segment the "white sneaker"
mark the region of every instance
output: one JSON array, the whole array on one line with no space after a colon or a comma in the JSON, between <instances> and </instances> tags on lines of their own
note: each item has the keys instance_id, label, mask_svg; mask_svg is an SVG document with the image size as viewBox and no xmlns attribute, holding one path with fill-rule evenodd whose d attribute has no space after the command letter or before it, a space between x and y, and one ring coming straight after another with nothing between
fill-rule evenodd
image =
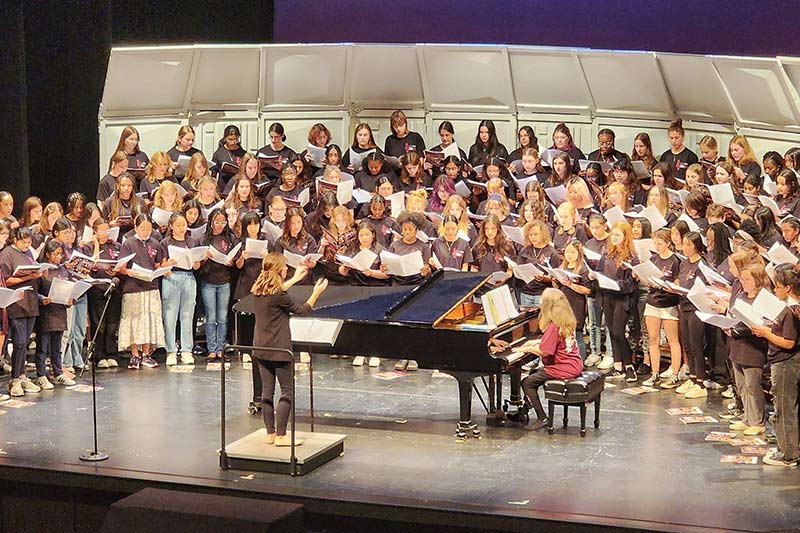
<instances>
[{"instance_id":1,"label":"white sneaker","mask_svg":"<svg viewBox=\"0 0 800 533\"><path fill-rule=\"evenodd\" d=\"M242 363L252 363L252 359L250 354L249 353L245 353L243 354L242 355Z\"/></svg>"},{"instance_id":2,"label":"white sneaker","mask_svg":"<svg viewBox=\"0 0 800 533\"><path fill-rule=\"evenodd\" d=\"M402 371L406 370L407 366L408 366L409 362L408 360L400 360L395 363L394 369L398 371Z\"/></svg>"},{"instance_id":3,"label":"white sneaker","mask_svg":"<svg viewBox=\"0 0 800 533\"><path fill-rule=\"evenodd\" d=\"M680 394L685 394L694 387L694 382L691 380L685 380L681 385L674 389L675 393Z\"/></svg>"},{"instance_id":4,"label":"white sneaker","mask_svg":"<svg viewBox=\"0 0 800 533\"><path fill-rule=\"evenodd\" d=\"M705 388L712 390L718 390L724 388L724 386L712 380L704 380L703 384Z\"/></svg>"},{"instance_id":5,"label":"white sneaker","mask_svg":"<svg viewBox=\"0 0 800 533\"><path fill-rule=\"evenodd\" d=\"M419 367L418 368L418 364L416 360L409 360L406 369L408 371L417 371Z\"/></svg>"},{"instance_id":6,"label":"white sneaker","mask_svg":"<svg viewBox=\"0 0 800 533\"><path fill-rule=\"evenodd\" d=\"M10 399L10 397L9 395L0 393L0 401L5 401L9 399Z\"/></svg>"},{"instance_id":7,"label":"white sneaker","mask_svg":"<svg viewBox=\"0 0 800 533\"><path fill-rule=\"evenodd\" d=\"M683 364L680 368L677 377L679 381L682 381L688 379L689 375L689 368L687 364Z\"/></svg>"},{"instance_id":8,"label":"white sneaker","mask_svg":"<svg viewBox=\"0 0 800 533\"><path fill-rule=\"evenodd\" d=\"M614 361L613 357L609 356L603 356L600 363L598 364L597 365L597 369L601 370L605 370L609 369L613 367Z\"/></svg>"},{"instance_id":9,"label":"white sneaker","mask_svg":"<svg viewBox=\"0 0 800 533\"><path fill-rule=\"evenodd\" d=\"M380 358L378 357L370 357L368 362L368 366L371 367L379 367L380 365Z\"/></svg>"},{"instance_id":10,"label":"white sneaker","mask_svg":"<svg viewBox=\"0 0 800 533\"><path fill-rule=\"evenodd\" d=\"M583 365L586 367L592 367L598 364L602 359L599 355L594 354L590 354L587 358Z\"/></svg>"},{"instance_id":11,"label":"white sneaker","mask_svg":"<svg viewBox=\"0 0 800 533\"><path fill-rule=\"evenodd\" d=\"M307 352L300 352L300 362L303 363L308 363L311 361L311 357L309 353Z\"/></svg>"},{"instance_id":12,"label":"white sneaker","mask_svg":"<svg viewBox=\"0 0 800 533\"><path fill-rule=\"evenodd\" d=\"M660 378L665 380L668 379L672 378L674 375L673 371L671 366L664 371L659 374Z\"/></svg>"},{"instance_id":13,"label":"white sneaker","mask_svg":"<svg viewBox=\"0 0 800 533\"><path fill-rule=\"evenodd\" d=\"M365 357L363 356L355 356L353 360L352 365L355 366L363 366L365 361Z\"/></svg>"},{"instance_id":14,"label":"white sneaker","mask_svg":"<svg viewBox=\"0 0 800 533\"><path fill-rule=\"evenodd\" d=\"M29 379L27 376L24 375L20 377L22 389L27 393L36 393L41 392L41 388Z\"/></svg>"},{"instance_id":15,"label":"white sneaker","mask_svg":"<svg viewBox=\"0 0 800 533\"><path fill-rule=\"evenodd\" d=\"M734 394L733 385L729 385L726 389L726 390L721 393L722 397L730 399L734 398Z\"/></svg>"},{"instance_id":16,"label":"white sneaker","mask_svg":"<svg viewBox=\"0 0 800 533\"><path fill-rule=\"evenodd\" d=\"M70 386L74 385L77 383L65 374L60 374L54 378L53 383L61 385Z\"/></svg>"},{"instance_id":17,"label":"white sneaker","mask_svg":"<svg viewBox=\"0 0 800 533\"><path fill-rule=\"evenodd\" d=\"M98 361L97 368L102 369L107 369L109 368L109 364L108 359L102 359Z\"/></svg>"},{"instance_id":18,"label":"white sneaker","mask_svg":"<svg viewBox=\"0 0 800 533\"><path fill-rule=\"evenodd\" d=\"M182 364L187 365L194 365L195 361L193 356L191 352L182 352L180 355L181 360Z\"/></svg>"},{"instance_id":19,"label":"white sneaker","mask_svg":"<svg viewBox=\"0 0 800 533\"><path fill-rule=\"evenodd\" d=\"M166 365L169 366L173 366L177 365L177 357L176 353L172 352L172 353L167 354L166 361Z\"/></svg>"},{"instance_id":20,"label":"white sneaker","mask_svg":"<svg viewBox=\"0 0 800 533\"><path fill-rule=\"evenodd\" d=\"M694 399L703 398L708 396L708 389L698 384L694 384L693 388L686 393L685 396L686 399Z\"/></svg>"},{"instance_id":21,"label":"white sneaker","mask_svg":"<svg viewBox=\"0 0 800 533\"><path fill-rule=\"evenodd\" d=\"M109 368L117 368L119 365L116 359L111 358L107 358L106 361L108 365Z\"/></svg>"},{"instance_id":22,"label":"white sneaker","mask_svg":"<svg viewBox=\"0 0 800 533\"><path fill-rule=\"evenodd\" d=\"M24 396L24 390L22 386L22 379L18 378L10 380L12 381L9 384L9 392L10 396L15 397L20 397Z\"/></svg>"},{"instance_id":23,"label":"white sneaker","mask_svg":"<svg viewBox=\"0 0 800 533\"><path fill-rule=\"evenodd\" d=\"M643 386L653 387L654 386L660 382L660 378L657 373L653 373L650 378L649 378L642 383Z\"/></svg>"},{"instance_id":24,"label":"white sneaker","mask_svg":"<svg viewBox=\"0 0 800 533\"><path fill-rule=\"evenodd\" d=\"M54 388L53 384L48 380L46 376L41 376L35 379L35 384L42 390L53 390Z\"/></svg>"}]
</instances>

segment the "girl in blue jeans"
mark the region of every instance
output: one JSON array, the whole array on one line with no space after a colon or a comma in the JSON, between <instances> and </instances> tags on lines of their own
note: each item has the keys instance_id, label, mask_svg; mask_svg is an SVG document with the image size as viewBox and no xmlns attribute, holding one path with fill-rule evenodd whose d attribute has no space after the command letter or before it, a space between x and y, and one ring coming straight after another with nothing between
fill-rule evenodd
<instances>
[{"instance_id":1,"label":"girl in blue jeans","mask_svg":"<svg viewBox=\"0 0 800 533\"><path fill-rule=\"evenodd\" d=\"M187 235L188 224L184 214L175 211L169 221L169 235L160 242L162 257L168 258L160 266L173 266L172 272L162 280L162 313L165 335L165 343L167 354L166 365L171 366L176 365L178 352L176 341L178 320L180 324L180 358L182 363L189 365L194 364L194 359L192 354L194 314L197 287L194 270L199 269L202 263L198 261L193 264L191 269L180 268L170 252L174 248L190 249L197 246L197 242Z\"/></svg>"},{"instance_id":2,"label":"girl in blue jeans","mask_svg":"<svg viewBox=\"0 0 800 533\"><path fill-rule=\"evenodd\" d=\"M200 269L200 283L202 299L206 312L205 330L208 354L208 361L214 361L221 357L227 334L227 321L234 267L236 256L223 263L212 258L212 253L210 248L206 255L207 258ZM204 242L203 244L225 255L229 254L240 241L229 227L226 214L224 208L217 208L209 214Z\"/></svg>"}]
</instances>

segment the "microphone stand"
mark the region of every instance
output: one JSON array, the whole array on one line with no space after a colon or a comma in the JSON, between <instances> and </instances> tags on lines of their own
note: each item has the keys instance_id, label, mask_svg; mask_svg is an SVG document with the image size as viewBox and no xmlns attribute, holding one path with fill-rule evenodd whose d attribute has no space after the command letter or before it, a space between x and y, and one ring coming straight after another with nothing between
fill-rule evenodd
<instances>
[{"instance_id":1,"label":"microphone stand","mask_svg":"<svg viewBox=\"0 0 800 533\"><path fill-rule=\"evenodd\" d=\"M98 321L97 327L93 333L92 339L88 342L86 350L86 362L90 363L91 367L92 395L93 433L93 451L82 454L78 459L88 462L97 462L107 460L109 455L98 450L97 413L96 396L97 392L96 387L96 368L94 362L94 358L96 346L96 340L100 329L100 325L103 324L107 310L108 309L114 288L114 283L111 282L104 295L106 299L101 315ZM85 370L85 366L81 371L80 377L82 378Z\"/></svg>"}]
</instances>

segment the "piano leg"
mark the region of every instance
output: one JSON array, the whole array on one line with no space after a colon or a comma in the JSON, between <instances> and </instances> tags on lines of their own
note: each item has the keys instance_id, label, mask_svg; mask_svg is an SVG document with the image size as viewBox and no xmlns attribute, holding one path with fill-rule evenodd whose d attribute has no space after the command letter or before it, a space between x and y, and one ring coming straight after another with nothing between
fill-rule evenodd
<instances>
[{"instance_id":1,"label":"piano leg","mask_svg":"<svg viewBox=\"0 0 800 533\"><path fill-rule=\"evenodd\" d=\"M473 438L480 438L480 431L476 423L472 423L471 416L472 392L474 380L478 375L473 373L453 371L447 371L447 373L455 377L458 383L460 407L460 419L457 425L455 436L459 441L465 441L470 431Z\"/></svg>"},{"instance_id":2,"label":"piano leg","mask_svg":"<svg viewBox=\"0 0 800 533\"><path fill-rule=\"evenodd\" d=\"M514 367L509 370L510 380L510 399L506 400L503 406L503 410L506 411L506 417L512 422L528 424L529 419L528 411L529 410L521 396L521 375L522 371L521 367Z\"/></svg>"}]
</instances>

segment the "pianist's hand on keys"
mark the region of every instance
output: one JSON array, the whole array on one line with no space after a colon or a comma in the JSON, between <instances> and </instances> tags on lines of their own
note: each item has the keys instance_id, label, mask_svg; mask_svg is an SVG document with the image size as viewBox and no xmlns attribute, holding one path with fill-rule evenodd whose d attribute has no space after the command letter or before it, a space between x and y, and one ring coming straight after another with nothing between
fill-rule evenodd
<instances>
[{"instance_id":1,"label":"pianist's hand on keys","mask_svg":"<svg viewBox=\"0 0 800 533\"><path fill-rule=\"evenodd\" d=\"M538 353L541 340L540 338L538 339L534 339L527 341L523 344L515 347L511 350L514 352L534 353Z\"/></svg>"}]
</instances>

